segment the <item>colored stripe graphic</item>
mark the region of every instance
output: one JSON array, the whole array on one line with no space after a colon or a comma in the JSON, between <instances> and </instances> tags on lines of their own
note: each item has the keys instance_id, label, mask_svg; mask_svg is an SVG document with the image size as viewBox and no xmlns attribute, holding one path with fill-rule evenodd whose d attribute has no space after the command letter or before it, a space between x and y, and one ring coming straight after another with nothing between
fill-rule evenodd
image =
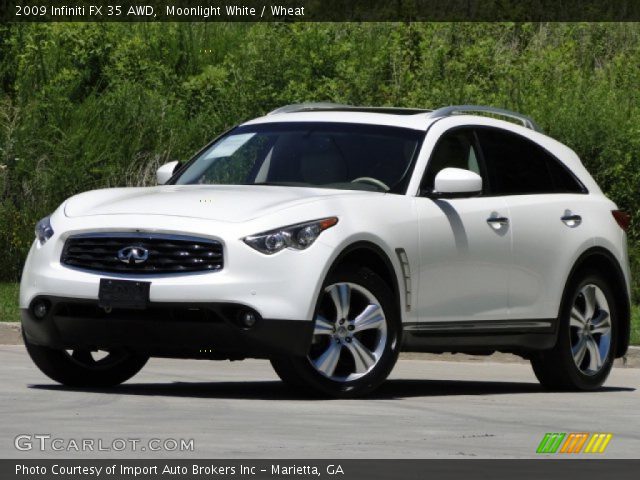
<instances>
[{"instance_id":1,"label":"colored stripe graphic","mask_svg":"<svg viewBox=\"0 0 640 480\"><path fill-rule=\"evenodd\" d=\"M580 453L583 445L586 441L589 436L588 433L569 433L559 453L569 453L567 454L576 453Z\"/></svg>"},{"instance_id":2,"label":"colored stripe graphic","mask_svg":"<svg viewBox=\"0 0 640 480\"><path fill-rule=\"evenodd\" d=\"M603 453L608 445L613 435L609 433L594 433L586 447L584 453Z\"/></svg>"},{"instance_id":3,"label":"colored stripe graphic","mask_svg":"<svg viewBox=\"0 0 640 480\"><path fill-rule=\"evenodd\" d=\"M583 446L589 437L589 435L588 433L584 433L583 432L582 437L578 442L575 448L573 453L580 453L582 449Z\"/></svg>"},{"instance_id":4,"label":"colored stripe graphic","mask_svg":"<svg viewBox=\"0 0 640 480\"><path fill-rule=\"evenodd\" d=\"M551 454L556 452L560 445L566 434L564 433L546 433L539 445L535 453L542 453Z\"/></svg>"},{"instance_id":5,"label":"colored stripe graphic","mask_svg":"<svg viewBox=\"0 0 640 480\"><path fill-rule=\"evenodd\" d=\"M604 453L613 436L611 433L599 433L573 432L569 433L553 432L545 434L536 451L539 454L553 454L557 453L568 454L588 453L591 454L600 454Z\"/></svg>"}]
</instances>

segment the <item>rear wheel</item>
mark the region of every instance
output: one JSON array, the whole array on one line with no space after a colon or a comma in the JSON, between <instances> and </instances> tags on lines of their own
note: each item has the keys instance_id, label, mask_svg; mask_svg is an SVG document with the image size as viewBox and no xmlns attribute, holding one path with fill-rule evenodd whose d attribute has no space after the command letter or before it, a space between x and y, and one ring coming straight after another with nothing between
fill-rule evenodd
<instances>
[{"instance_id":1,"label":"rear wheel","mask_svg":"<svg viewBox=\"0 0 640 480\"><path fill-rule=\"evenodd\" d=\"M608 376L613 365L617 330L617 311L614 297L610 288L604 279L595 272L588 272L577 276L567 289L560 317L558 339L554 348L541 352L532 358L532 366L537 377L543 386L554 389L567 389L592 390L600 387Z\"/></svg>"},{"instance_id":2,"label":"rear wheel","mask_svg":"<svg viewBox=\"0 0 640 480\"><path fill-rule=\"evenodd\" d=\"M329 277L317 301L314 332L310 351L307 357L283 357L271 359L277 374L288 384L334 397L351 397L365 394L373 390L386 379L398 358L400 332L399 320L391 291L384 281L369 269L349 266L340 269Z\"/></svg>"},{"instance_id":3,"label":"rear wheel","mask_svg":"<svg viewBox=\"0 0 640 480\"><path fill-rule=\"evenodd\" d=\"M148 357L134 354L123 349L119 349L107 351L93 351L84 349L66 350L58 350L30 343L23 335L24 342L28 353L35 364L43 373L53 380L66 386L79 387L107 387L117 385L129 379L139 372L147 362Z\"/></svg>"}]
</instances>

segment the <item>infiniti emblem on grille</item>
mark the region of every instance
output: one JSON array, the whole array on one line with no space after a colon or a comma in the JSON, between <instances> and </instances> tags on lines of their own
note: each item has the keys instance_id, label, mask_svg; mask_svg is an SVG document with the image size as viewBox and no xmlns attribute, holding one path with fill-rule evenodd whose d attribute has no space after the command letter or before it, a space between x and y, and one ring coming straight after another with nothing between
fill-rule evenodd
<instances>
[{"instance_id":1,"label":"infiniti emblem on grille","mask_svg":"<svg viewBox=\"0 0 640 480\"><path fill-rule=\"evenodd\" d=\"M117 254L118 259L122 262L130 265L143 263L148 260L149 255L149 251L145 248L137 246L128 246L119 250Z\"/></svg>"}]
</instances>

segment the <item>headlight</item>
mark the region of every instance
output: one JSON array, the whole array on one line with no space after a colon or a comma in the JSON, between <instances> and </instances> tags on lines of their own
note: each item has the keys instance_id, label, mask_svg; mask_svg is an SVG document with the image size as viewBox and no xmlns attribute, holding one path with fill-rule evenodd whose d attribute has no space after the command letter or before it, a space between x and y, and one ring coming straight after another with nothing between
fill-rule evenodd
<instances>
[{"instance_id":1,"label":"headlight","mask_svg":"<svg viewBox=\"0 0 640 480\"><path fill-rule=\"evenodd\" d=\"M42 244L46 243L46 241L52 237L54 233L50 221L50 216L48 216L43 218L36 224L35 229L35 233L36 237L40 242Z\"/></svg>"},{"instance_id":2,"label":"headlight","mask_svg":"<svg viewBox=\"0 0 640 480\"><path fill-rule=\"evenodd\" d=\"M292 225L246 237L242 239L248 245L261 252L268 255L273 254L286 248L301 250L308 248L317 239L321 232L337 224L338 220L335 216L323 219Z\"/></svg>"}]
</instances>

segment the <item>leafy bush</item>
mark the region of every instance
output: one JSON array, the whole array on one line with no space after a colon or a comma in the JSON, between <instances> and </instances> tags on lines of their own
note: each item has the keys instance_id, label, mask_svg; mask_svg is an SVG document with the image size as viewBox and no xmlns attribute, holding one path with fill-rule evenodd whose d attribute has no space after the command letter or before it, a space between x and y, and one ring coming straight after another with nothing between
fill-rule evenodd
<instances>
[{"instance_id":1,"label":"leafy bush","mask_svg":"<svg viewBox=\"0 0 640 480\"><path fill-rule=\"evenodd\" d=\"M0 248L11 255L0 257L0 279L15 282L32 238L35 220L54 209L64 198L80 191L106 186L143 184L153 179L153 166L172 159L185 159L212 137L237 123L283 104L306 101L331 101L360 104L435 107L459 103L489 104L526 112L536 119L545 131L575 149L607 194L637 219L640 215L640 159L640 24L543 24L479 23L395 24L391 23L207 24L57 24L0 25ZM640 228L635 222L630 233L634 278L640 277ZM640 283L634 282L634 292L640 293Z\"/></svg>"},{"instance_id":2,"label":"leafy bush","mask_svg":"<svg viewBox=\"0 0 640 480\"><path fill-rule=\"evenodd\" d=\"M20 314L18 306L18 297L19 285L16 283L0 283L0 322L15 322L20 321Z\"/></svg>"}]
</instances>

